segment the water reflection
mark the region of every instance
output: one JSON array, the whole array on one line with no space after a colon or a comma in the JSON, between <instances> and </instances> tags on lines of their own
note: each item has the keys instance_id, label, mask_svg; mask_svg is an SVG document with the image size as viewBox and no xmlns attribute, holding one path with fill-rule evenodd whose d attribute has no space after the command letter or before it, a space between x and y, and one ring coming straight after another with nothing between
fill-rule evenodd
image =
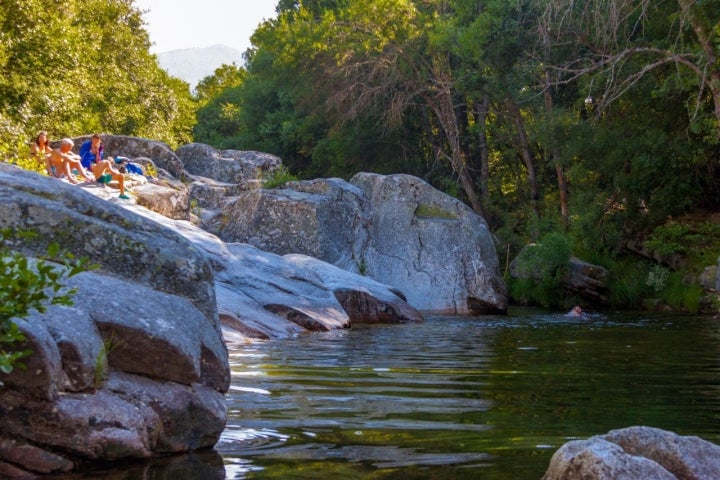
<instances>
[{"instance_id":1,"label":"water reflection","mask_svg":"<svg viewBox=\"0 0 720 480\"><path fill-rule=\"evenodd\" d=\"M576 318L525 309L507 317L460 318L432 317L422 325L385 326L307 335L281 341L256 344L232 353L233 383L237 393L228 397L231 421L217 448L227 460L243 458L258 469L233 473L230 478L437 478L474 478L501 479L540 478L554 450L569 439L581 438L630 425L650 425L688 434L695 434L716 442L720 439L719 365L716 349L718 323L715 319L632 315L592 315Z\"/></svg>"},{"instance_id":2,"label":"water reflection","mask_svg":"<svg viewBox=\"0 0 720 480\"><path fill-rule=\"evenodd\" d=\"M222 457L214 449L186 454L170 456L149 461L135 461L123 463L113 463L111 468L104 468L96 466L91 470L70 474L54 475L42 478L69 480L85 480L89 479L98 480L200 480L222 480L226 478L226 467Z\"/></svg>"}]
</instances>

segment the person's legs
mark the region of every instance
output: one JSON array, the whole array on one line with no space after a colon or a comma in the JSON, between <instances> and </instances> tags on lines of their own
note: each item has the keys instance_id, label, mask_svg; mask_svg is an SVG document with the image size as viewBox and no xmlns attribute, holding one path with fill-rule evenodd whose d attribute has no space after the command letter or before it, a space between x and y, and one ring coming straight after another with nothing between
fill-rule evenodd
<instances>
[{"instance_id":1,"label":"person's legs","mask_svg":"<svg viewBox=\"0 0 720 480\"><path fill-rule=\"evenodd\" d=\"M52 177L56 177L55 171L55 167L52 163L49 155L45 160L46 171L48 175Z\"/></svg>"},{"instance_id":2,"label":"person's legs","mask_svg":"<svg viewBox=\"0 0 720 480\"><path fill-rule=\"evenodd\" d=\"M71 184L76 184L80 183L78 181L72 173L70 162L69 162L65 160L62 162L63 166L63 171L66 177Z\"/></svg>"},{"instance_id":3,"label":"person's legs","mask_svg":"<svg viewBox=\"0 0 720 480\"><path fill-rule=\"evenodd\" d=\"M83 177L87 181L91 181L95 180L91 178L86 171L82 165L80 160L70 160L66 161L68 162L71 168L71 170L74 169L78 171Z\"/></svg>"},{"instance_id":4,"label":"person's legs","mask_svg":"<svg viewBox=\"0 0 720 480\"><path fill-rule=\"evenodd\" d=\"M125 177L123 174L112 172L112 178L113 180L117 180L119 184L120 194L121 196L125 195Z\"/></svg>"}]
</instances>

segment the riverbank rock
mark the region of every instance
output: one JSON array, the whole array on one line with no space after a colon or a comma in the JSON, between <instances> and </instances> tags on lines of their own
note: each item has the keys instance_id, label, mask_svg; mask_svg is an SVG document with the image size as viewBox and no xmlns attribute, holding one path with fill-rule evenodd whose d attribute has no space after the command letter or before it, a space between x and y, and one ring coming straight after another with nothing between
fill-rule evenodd
<instances>
[{"instance_id":1,"label":"riverbank rock","mask_svg":"<svg viewBox=\"0 0 720 480\"><path fill-rule=\"evenodd\" d=\"M367 323L392 323L422 320L422 315L406 302L401 292L363 276L344 271L318 259L297 255L279 256L242 243L224 243L217 237L187 222L174 221L136 206L128 205L126 207L174 230L195 244L207 257L215 273L216 295L220 319L226 329L225 340L234 342L246 338L280 338L306 330L328 330L349 327L354 324ZM352 304L352 298L360 299L359 303ZM344 301L347 295L351 300Z\"/></svg>"},{"instance_id":2,"label":"riverbank rock","mask_svg":"<svg viewBox=\"0 0 720 480\"><path fill-rule=\"evenodd\" d=\"M32 258L46 255L50 242L58 242L62 248L99 266L96 270L75 275L65 282L69 288L77 288L74 307L52 306L44 313L34 312L16 322L26 337L24 346L33 352L24 360L28 369L16 368L11 374L0 377L5 386L0 390L0 445L0 472L26 475L68 470L87 460L113 460L187 451L214 445L225 425L226 415L223 393L228 390L230 375L227 354L218 317L212 269L208 259L193 244L170 229L87 193L84 189L0 163L0 228L34 234L8 240L14 249Z\"/></svg>"},{"instance_id":3,"label":"riverbank rock","mask_svg":"<svg viewBox=\"0 0 720 480\"><path fill-rule=\"evenodd\" d=\"M571 295L579 296L591 304L602 304L608 301L608 271L603 267L583 261L575 257L571 257L568 262L567 268L560 280L560 285L564 291ZM518 265L518 260L524 253L520 253L510 264L510 277L517 279L531 279L538 282L542 281L545 274L542 270L542 262L537 263L537 270L527 271ZM524 247L530 249L536 248L535 243Z\"/></svg>"},{"instance_id":4,"label":"riverbank rock","mask_svg":"<svg viewBox=\"0 0 720 480\"><path fill-rule=\"evenodd\" d=\"M553 456L542 480L574 480L580 478L587 480L633 480L637 479L678 480L699 480L720 478L720 447L695 436L680 436L674 433L651 427L631 427L623 429L614 430L605 435L592 437L586 440L571 441L562 446Z\"/></svg>"},{"instance_id":5,"label":"riverbank rock","mask_svg":"<svg viewBox=\"0 0 720 480\"><path fill-rule=\"evenodd\" d=\"M281 161L279 157L265 153L253 151L219 150L206 144L192 143L178 148L175 153L182 162L186 172L192 176L211 179L217 182L222 182L228 184L238 184L246 187L262 179L264 173L269 173L280 167Z\"/></svg>"},{"instance_id":6,"label":"riverbank rock","mask_svg":"<svg viewBox=\"0 0 720 480\"><path fill-rule=\"evenodd\" d=\"M507 294L505 284L500 274L497 255L492 236L484 219L461 202L435 189L419 178L407 175L382 175L361 173L354 176L349 182L362 189L370 204L369 221L366 226L367 238L360 258L366 274L379 282L394 286L406 294L409 303L420 310L459 314L474 313L503 313L507 307Z\"/></svg>"},{"instance_id":7,"label":"riverbank rock","mask_svg":"<svg viewBox=\"0 0 720 480\"><path fill-rule=\"evenodd\" d=\"M561 277L561 284L564 289L572 293L576 294L592 303L599 304L608 302L608 271L603 267L583 261L575 257L571 257L569 263L567 272Z\"/></svg>"},{"instance_id":8,"label":"riverbank rock","mask_svg":"<svg viewBox=\"0 0 720 480\"><path fill-rule=\"evenodd\" d=\"M207 224L207 229L225 241L249 243L263 250L281 255L290 254L302 254L314 257L333 264L352 272L358 272L359 257L365 230L367 205L362 190L340 179L320 179L307 181L289 182L285 188L271 189L256 189L244 192L227 201L221 212Z\"/></svg>"},{"instance_id":9,"label":"riverbank rock","mask_svg":"<svg viewBox=\"0 0 720 480\"><path fill-rule=\"evenodd\" d=\"M393 288L375 281L369 278L356 275L317 259L305 255L291 254L284 257L292 263L317 275L332 291L349 316L352 325L382 323L392 323L415 322L423 321L423 317L420 312L408 304L403 293Z\"/></svg>"},{"instance_id":10,"label":"riverbank rock","mask_svg":"<svg viewBox=\"0 0 720 480\"><path fill-rule=\"evenodd\" d=\"M243 193L227 201L220 213L206 223L206 228L228 242L243 242L280 255L299 254L314 257L353 273L360 273L404 293L410 305L419 310L462 314L504 312L507 307L506 287L498 269L498 261L491 235L484 220L460 202L434 189L420 179L405 175L386 176L360 173L349 183L339 179L322 179L289 183L281 189L257 189Z\"/></svg>"}]
</instances>

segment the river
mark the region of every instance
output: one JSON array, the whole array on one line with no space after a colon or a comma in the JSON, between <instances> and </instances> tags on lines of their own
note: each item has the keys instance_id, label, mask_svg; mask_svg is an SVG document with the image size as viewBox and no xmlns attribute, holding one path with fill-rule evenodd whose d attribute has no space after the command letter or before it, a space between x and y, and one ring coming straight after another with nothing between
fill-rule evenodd
<instances>
[{"instance_id":1,"label":"river","mask_svg":"<svg viewBox=\"0 0 720 480\"><path fill-rule=\"evenodd\" d=\"M540 480L554 451L567 441L634 425L654 426L720 443L720 320L709 317L680 315L625 313L591 314L577 319L533 309L512 309L507 316L473 317L428 316L424 323L366 327L323 333L309 333L286 339L252 343L230 352L232 383L228 398L229 422L214 452L147 464L80 478L265 479L423 479Z\"/></svg>"},{"instance_id":2,"label":"river","mask_svg":"<svg viewBox=\"0 0 720 480\"><path fill-rule=\"evenodd\" d=\"M633 425L646 425L701 437L720 444L720 319L679 315L593 314L579 318L520 308L500 317L430 317L422 324L381 326L303 335L291 339L253 344L231 353L233 380L229 400L229 423L217 448L224 459L227 479L302 478L389 479L540 479L553 452L567 441Z\"/></svg>"}]
</instances>

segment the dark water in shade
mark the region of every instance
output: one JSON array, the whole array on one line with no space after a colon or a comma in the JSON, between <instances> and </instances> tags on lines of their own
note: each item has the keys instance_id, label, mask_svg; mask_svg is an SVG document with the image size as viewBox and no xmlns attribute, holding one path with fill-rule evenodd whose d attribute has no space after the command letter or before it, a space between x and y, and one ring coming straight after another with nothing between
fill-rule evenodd
<instances>
[{"instance_id":1,"label":"dark water in shade","mask_svg":"<svg viewBox=\"0 0 720 480\"><path fill-rule=\"evenodd\" d=\"M231 353L232 385L228 397L229 422L215 450L88 476L61 478L148 479L452 479L509 480L540 479L554 451L568 440L606 433L611 429L643 424L720 442L720 320L707 317L626 313L598 315L577 319L542 311L521 309L501 317L429 317L425 323L374 327L303 335L290 339L253 343Z\"/></svg>"}]
</instances>

